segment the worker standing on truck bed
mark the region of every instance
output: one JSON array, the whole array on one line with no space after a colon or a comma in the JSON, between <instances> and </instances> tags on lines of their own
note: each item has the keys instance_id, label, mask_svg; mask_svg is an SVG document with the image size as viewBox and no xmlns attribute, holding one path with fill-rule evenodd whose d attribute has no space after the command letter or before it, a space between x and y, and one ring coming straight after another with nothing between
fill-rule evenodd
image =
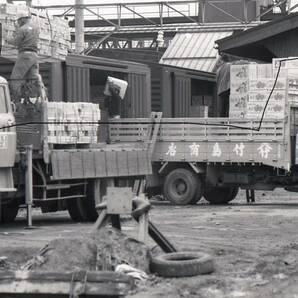
<instances>
[{"instance_id":1,"label":"worker standing on truck bed","mask_svg":"<svg viewBox=\"0 0 298 298\"><path fill-rule=\"evenodd\" d=\"M105 99L105 105L108 111L109 117L114 118L120 118L121 100L121 98L119 94L120 92L119 88L111 81L108 80L107 82L110 95L107 95Z\"/></svg>"},{"instance_id":2,"label":"worker standing on truck bed","mask_svg":"<svg viewBox=\"0 0 298 298\"><path fill-rule=\"evenodd\" d=\"M222 55L218 60L216 66L215 65L216 71L217 93L217 111L216 116L219 117L228 117L229 115L229 107L230 85L230 65L229 60L227 55Z\"/></svg>"},{"instance_id":3,"label":"worker standing on truck bed","mask_svg":"<svg viewBox=\"0 0 298 298\"><path fill-rule=\"evenodd\" d=\"M10 84L11 89L12 97L15 102L19 102L22 97L22 86L28 83L35 88L34 96L29 97L42 97L43 83L39 73L38 54L37 56L38 46L39 30L32 22L30 14L28 10L28 13L23 13L18 16L18 27L13 37L7 41L18 48L18 56L13 69L11 76L11 80Z\"/></svg>"}]
</instances>

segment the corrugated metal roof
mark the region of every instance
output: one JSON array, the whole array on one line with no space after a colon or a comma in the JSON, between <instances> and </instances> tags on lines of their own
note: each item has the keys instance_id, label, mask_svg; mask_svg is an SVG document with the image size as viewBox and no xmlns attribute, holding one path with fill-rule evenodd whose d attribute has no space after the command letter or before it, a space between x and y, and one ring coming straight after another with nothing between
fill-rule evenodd
<instances>
[{"instance_id":1,"label":"corrugated metal roof","mask_svg":"<svg viewBox=\"0 0 298 298\"><path fill-rule=\"evenodd\" d=\"M217 51L214 47L216 40L226 37L232 34L232 31L228 31L224 32L213 32L191 33L177 33L171 42L169 46L160 60L160 63L163 64L185 68L208 72L212 72L216 62L217 55Z\"/></svg>"}]
</instances>

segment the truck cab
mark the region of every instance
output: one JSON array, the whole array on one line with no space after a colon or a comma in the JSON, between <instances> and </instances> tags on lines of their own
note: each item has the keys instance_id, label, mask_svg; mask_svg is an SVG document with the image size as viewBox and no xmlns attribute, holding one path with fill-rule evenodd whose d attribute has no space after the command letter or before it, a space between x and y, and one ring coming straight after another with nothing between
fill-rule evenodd
<instances>
[{"instance_id":1,"label":"truck cab","mask_svg":"<svg viewBox=\"0 0 298 298\"><path fill-rule=\"evenodd\" d=\"M16 149L16 130L14 126L15 122L12 105L9 92L8 83L3 77L0 77L0 157L0 199L1 197L1 193L15 191L13 180L13 176L12 171L15 163Z\"/></svg>"}]
</instances>

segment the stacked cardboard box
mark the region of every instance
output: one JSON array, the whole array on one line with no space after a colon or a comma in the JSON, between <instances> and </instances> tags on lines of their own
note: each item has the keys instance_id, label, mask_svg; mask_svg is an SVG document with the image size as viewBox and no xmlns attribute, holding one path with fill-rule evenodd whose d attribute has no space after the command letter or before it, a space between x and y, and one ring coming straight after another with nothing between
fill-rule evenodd
<instances>
[{"instance_id":1,"label":"stacked cardboard box","mask_svg":"<svg viewBox=\"0 0 298 298\"><path fill-rule=\"evenodd\" d=\"M229 118L261 118L263 114L265 107L270 95L270 98L264 114L264 118L283 118L285 113L285 108L287 100L288 78L284 76L279 76L276 82L275 81L274 72L275 74L274 67L270 64L249 64L245 65L231 65L231 89Z\"/></svg>"},{"instance_id":2,"label":"stacked cardboard box","mask_svg":"<svg viewBox=\"0 0 298 298\"><path fill-rule=\"evenodd\" d=\"M32 21L39 29L39 55L44 58L59 60L65 60L70 46L70 31L67 20L56 17L49 17L45 10L37 10L23 5L3 4L0 7L0 21L2 30L1 39L1 56L12 59L17 57L17 50L6 41L12 37L16 30L16 20L20 14L30 12L32 16Z\"/></svg>"},{"instance_id":3,"label":"stacked cardboard box","mask_svg":"<svg viewBox=\"0 0 298 298\"><path fill-rule=\"evenodd\" d=\"M283 77L287 79L287 100L290 105L298 105L298 57L290 57L288 58L281 58L273 59L273 69L275 76L278 72L279 73L279 77Z\"/></svg>"},{"instance_id":4,"label":"stacked cardboard box","mask_svg":"<svg viewBox=\"0 0 298 298\"><path fill-rule=\"evenodd\" d=\"M298 106L298 74L297 77L289 77L288 80L288 100L290 104Z\"/></svg>"},{"instance_id":5,"label":"stacked cardboard box","mask_svg":"<svg viewBox=\"0 0 298 298\"><path fill-rule=\"evenodd\" d=\"M256 78L257 74L257 64L248 64L246 65L231 65L230 78L230 99L229 118L243 118L246 116L246 112L249 93L249 80Z\"/></svg>"},{"instance_id":6,"label":"stacked cardboard box","mask_svg":"<svg viewBox=\"0 0 298 298\"><path fill-rule=\"evenodd\" d=\"M286 78L279 78L275 85L274 91L272 91L275 81L275 79L271 78L259 78L256 80L251 80L249 83L250 87L249 90L250 90L249 94L246 114L246 118L261 118L263 114L264 109L270 95L269 101L265 111L264 118L283 118L284 116L286 95Z\"/></svg>"},{"instance_id":7,"label":"stacked cardboard box","mask_svg":"<svg viewBox=\"0 0 298 298\"><path fill-rule=\"evenodd\" d=\"M75 103L53 102L47 102L45 107L47 111L48 131L48 137L47 139L48 143L57 144L88 144L97 143L98 127L99 129L100 111L98 105L90 103L83 103L79 102Z\"/></svg>"}]
</instances>

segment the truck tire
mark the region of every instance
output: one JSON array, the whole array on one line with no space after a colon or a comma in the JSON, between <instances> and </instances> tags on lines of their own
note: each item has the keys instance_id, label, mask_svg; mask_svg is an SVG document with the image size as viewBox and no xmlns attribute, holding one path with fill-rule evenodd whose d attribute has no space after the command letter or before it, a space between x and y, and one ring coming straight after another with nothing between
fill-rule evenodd
<instances>
[{"instance_id":1,"label":"truck tire","mask_svg":"<svg viewBox=\"0 0 298 298\"><path fill-rule=\"evenodd\" d=\"M88 221L88 218L84 201L88 199L86 198L79 198L81 197L77 198L67 199L66 203L67 209L72 220L76 222L83 222ZM70 191L69 195L80 195L84 194L84 188L81 186L76 186L78 187L73 187Z\"/></svg>"},{"instance_id":2,"label":"truck tire","mask_svg":"<svg viewBox=\"0 0 298 298\"><path fill-rule=\"evenodd\" d=\"M84 220L83 219L81 215L80 211L78 207L77 202L78 199L72 198L74 199L68 199L66 203L68 212L72 220L76 222L80 222Z\"/></svg>"},{"instance_id":3,"label":"truck tire","mask_svg":"<svg viewBox=\"0 0 298 298\"><path fill-rule=\"evenodd\" d=\"M163 254L156 257L152 257L150 261L150 271L164 277L186 277L198 275L203 274L208 274L214 272L214 264L213 259L208 255L203 253L193 252L177 252L173 253Z\"/></svg>"},{"instance_id":4,"label":"truck tire","mask_svg":"<svg viewBox=\"0 0 298 298\"><path fill-rule=\"evenodd\" d=\"M237 187L215 187L211 188L207 188L204 193L204 196L207 201L211 204L226 204L236 198L237 194L238 194L239 188Z\"/></svg>"},{"instance_id":5,"label":"truck tire","mask_svg":"<svg viewBox=\"0 0 298 298\"><path fill-rule=\"evenodd\" d=\"M190 204L197 199L198 192L199 180L197 176L191 171L187 169L183 168L178 168L169 173L166 178L164 184L163 189L163 193L166 199L176 205L185 205Z\"/></svg>"},{"instance_id":6,"label":"truck tire","mask_svg":"<svg viewBox=\"0 0 298 298\"><path fill-rule=\"evenodd\" d=\"M19 202L18 198L14 198L9 201L1 202L0 200L1 205L0 210L1 214L0 215L0 223L13 223L18 213L19 207Z\"/></svg>"},{"instance_id":7,"label":"truck tire","mask_svg":"<svg viewBox=\"0 0 298 298\"><path fill-rule=\"evenodd\" d=\"M88 219L88 221L92 221L93 222L97 220L98 214L95 208L96 206L96 200L94 192L95 183L94 180L90 180L89 182L88 180L87 191L87 197L85 201L84 199L84 206L85 206ZM103 182L102 184L101 182L101 188L102 186Z\"/></svg>"},{"instance_id":8,"label":"truck tire","mask_svg":"<svg viewBox=\"0 0 298 298\"><path fill-rule=\"evenodd\" d=\"M200 177L198 177L198 182L197 195L191 200L189 204L192 205L198 204L196 203L199 201L200 201L203 195L204 191L204 185L202 181L202 178Z\"/></svg>"},{"instance_id":9,"label":"truck tire","mask_svg":"<svg viewBox=\"0 0 298 298\"><path fill-rule=\"evenodd\" d=\"M97 220L98 214L95 207L96 207L96 199L94 194L94 190L95 184L94 180L89 180L88 182L87 189L86 198L81 198L68 200L67 203L67 208L70 215L72 219L73 220L77 222L86 222L90 221L93 222ZM103 178L101 180L100 190L101 194L100 195L101 197L106 194L106 187L107 189L106 183Z\"/></svg>"}]
</instances>

